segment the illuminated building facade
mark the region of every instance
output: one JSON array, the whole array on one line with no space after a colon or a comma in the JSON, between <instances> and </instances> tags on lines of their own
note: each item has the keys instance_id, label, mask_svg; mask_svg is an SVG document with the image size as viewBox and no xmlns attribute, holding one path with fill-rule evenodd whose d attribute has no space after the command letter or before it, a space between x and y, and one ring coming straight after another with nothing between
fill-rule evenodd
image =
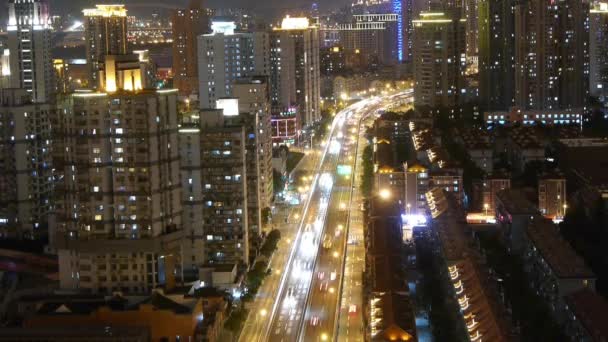
<instances>
[{"instance_id":1,"label":"illuminated building facade","mask_svg":"<svg viewBox=\"0 0 608 342\"><path fill-rule=\"evenodd\" d=\"M234 83L238 78L258 75L265 76L269 75L269 40L267 32L235 32L236 26L234 22L228 21L214 21L211 25L212 33L198 36L199 100L200 108L215 108L216 102L220 98L233 96L232 92Z\"/></svg>"},{"instance_id":2,"label":"illuminated building facade","mask_svg":"<svg viewBox=\"0 0 608 342\"><path fill-rule=\"evenodd\" d=\"M416 106L433 108L441 106L446 107L454 107L460 103L460 98L464 96L466 92L463 75L466 66L465 45L465 19L453 19L440 12L422 12L419 19L413 21L415 33L414 48L414 69L415 79L414 94Z\"/></svg>"},{"instance_id":3,"label":"illuminated building facade","mask_svg":"<svg viewBox=\"0 0 608 342\"><path fill-rule=\"evenodd\" d=\"M7 237L33 239L45 237L49 231L53 230L54 222L52 212L52 186L53 179L51 157L51 133L49 119L53 106L49 104L32 103L30 94L24 89L2 89L0 93L1 97L0 110L0 237Z\"/></svg>"},{"instance_id":4,"label":"illuminated building facade","mask_svg":"<svg viewBox=\"0 0 608 342\"><path fill-rule=\"evenodd\" d=\"M146 293L157 286L167 283L172 276L179 273L181 234L181 198L177 122L177 91L172 89L164 90L143 89L136 76L140 69L138 63L122 65L120 59L131 55L108 56L101 74L100 90L96 92L76 92L61 102L61 115L56 118L54 138L61 142L57 165L58 171L63 176L57 185L58 232L56 242L59 258L60 287L72 289L81 288L94 292L107 293L118 290L131 293Z\"/></svg>"},{"instance_id":5,"label":"illuminated building facade","mask_svg":"<svg viewBox=\"0 0 608 342\"><path fill-rule=\"evenodd\" d=\"M89 88L96 88L98 85L98 72L101 64L104 60L106 55L122 55L127 53L127 11L124 5L96 5L95 8L82 10L84 15L86 60L90 71Z\"/></svg>"},{"instance_id":6,"label":"illuminated building facade","mask_svg":"<svg viewBox=\"0 0 608 342\"><path fill-rule=\"evenodd\" d=\"M555 173L543 175L538 182L538 195L539 211L546 217L558 221L564 218L567 208L566 178L563 174L556 172Z\"/></svg>"},{"instance_id":7,"label":"illuminated building facade","mask_svg":"<svg viewBox=\"0 0 608 342\"><path fill-rule=\"evenodd\" d=\"M172 26L173 44L172 48L173 56L173 65L174 87L178 89L181 95L188 96L192 94L198 95L198 67L197 38L199 35L208 33L209 29L207 10L203 8L202 0L191 0L188 8L176 10L172 13Z\"/></svg>"},{"instance_id":8,"label":"illuminated building facade","mask_svg":"<svg viewBox=\"0 0 608 342\"><path fill-rule=\"evenodd\" d=\"M608 47L606 43L608 40L608 2L601 2L594 5L590 12L590 87L591 95L596 96L608 96Z\"/></svg>"},{"instance_id":9,"label":"illuminated building facade","mask_svg":"<svg viewBox=\"0 0 608 342\"><path fill-rule=\"evenodd\" d=\"M31 95L32 101L40 103L54 101L53 95L54 83L53 78L54 74L51 56L51 33L48 2L44 0L8 0L8 14L9 18L7 27L8 39L8 49L10 53L10 87L26 89Z\"/></svg>"},{"instance_id":10,"label":"illuminated building facade","mask_svg":"<svg viewBox=\"0 0 608 342\"><path fill-rule=\"evenodd\" d=\"M549 5L543 0L531 0L515 5L515 104L522 109L565 109L586 108L589 89L589 1L568 0L556 2Z\"/></svg>"},{"instance_id":11,"label":"illuminated building facade","mask_svg":"<svg viewBox=\"0 0 608 342\"><path fill-rule=\"evenodd\" d=\"M296 107L298 122L302 127L310 125L320 119L320 73L319 36L316 26L311 26L307 18L295 18L285 17L280 28L276 28L271 32L270 45L270 82L272 110L276 113L281 112L287 108Z\"/></svg>"},{"instance_id":12,"label":"illuminated building facade","mask_svg":"<svg viewBox=\"0 0 608 342\"><path fill-rule=\"evenodd\" d=\"M271 127L271 118L269 98L269 86L265 78L238 79L234 86L234 96L239 100L239 115L246 128L247 140L247 170L249 229L251 237L259 237L262 232L262 209L272 207L273 190L272 146Z\"/></svg>"},{"instance_id":13,"label":"illuminated building facade","mask_svg":"<svg viewBox=\"0 0 608 342\"><path fill-rule=\"evenodd\" d=\"M271 118L272 134L272 138L273 146L282 145L282 144L289 145L298 144L300 126L298 124L298 120L296 114L296 109L292 107L285 110L279 113L273 113Z\"/></svg>"},{"instance_id":14,"label":"illuminated building facade","mask_svg":"<svg viewBox=\"0 0 608 342\"><path fill-rule=\"evenodd\" d=\"M353 15L354 23L340 24L338 28L340 35L340 41L346 51L350 54L360 54L363 58L363 64L382 64L386 65L395 64L401 61L403 57L402 41L400 39L400 15L390 13L388 14L369 14Z\"/></svg>"},{"instance_id":15,"label":"illuminated building facade","mask_svg":"<svg viewBox=\"0 0 608 342\"><path fill-rule=\"evenodd\" d=\"M238 117L238 99L228 99L218 106L224 109L210 109L200 110L197 118L192 118L189 123L183 123L179 131L182 168L184 221L188 229L184 238L185 263L193 266L210 263L229 263L243 265L249 264L248 198L246 149L247 141L246 130L243 125L235 125L228 123L232 117Z\"/></svg>"}]
</instances>

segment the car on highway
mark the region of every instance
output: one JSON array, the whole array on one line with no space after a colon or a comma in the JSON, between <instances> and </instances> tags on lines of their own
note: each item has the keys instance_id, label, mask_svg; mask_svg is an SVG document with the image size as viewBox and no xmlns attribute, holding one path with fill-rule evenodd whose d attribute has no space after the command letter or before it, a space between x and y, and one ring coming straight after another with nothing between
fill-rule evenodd
<instances>
[{"instance_id":1,"label":"car on highway","mask_svg":"<svg viewBox=\"0 0 608 342\"><path fill-rule=\"evenodd\" d=\"M328 249L332 248L333 244L332 239L326 234L324 237L323 244L323 248Z\"/></svg>"},{"instance_id":2,"label":"car on highway","mask_svg":"<svg viewBox=\"0 0 608 342\"><path fill-rule=\"evenodd\" d=\"M311 326L318 326L320 322L320 318L317 316L313 316L310 321Z\"/></svg>"},{"instance_id":3,"label":"car on highway","mask_svg":"<svg viewBox=\"0 0 608 342\"><path fill-rule=\"evenodd\" d=\"M323 280L325 275L325 273L323 272L318 272L318 278L319 280Z\"/></svg>"},{"instance_id":4,"label":"car on highway","mask_svg":"<svg viewBox=\"0 0 608 342\"><path fill-rule=\"evenodd\" d=\"M358 310L357 305L353 304L352 303L349 307L349 311L348 312L349 316L356 316Z\"/></svg>"},{"instance_id":5,"label":"car on highway","mask_svg":"<svg viewBox=\"0 0 608 342\"><path fill-rule=\"evenodd\" d=\"M323 282L320 284L320 288L319 288L321 292L327 292L328 290L328 282Z\"/></svg>"},{"instance_id":6,"label":"car on highway","mask_svg":"<svg viewBox=\"0 0 608 342\"><path fill-rule=\"evenodd\" d=\"M335 271L334 271L330 273L330 280L333 280L331 281L335 280L337 276L337 272Z\"/></svg>"}]
</instances>

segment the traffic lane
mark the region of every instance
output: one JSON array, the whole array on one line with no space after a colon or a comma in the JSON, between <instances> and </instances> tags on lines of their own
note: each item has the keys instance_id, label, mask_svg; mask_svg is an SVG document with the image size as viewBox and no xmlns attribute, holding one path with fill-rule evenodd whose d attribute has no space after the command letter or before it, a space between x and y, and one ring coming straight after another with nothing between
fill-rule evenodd
<instances>
[{"instance_id":1,"label":"traffic lane","mask_svg":"<svg viewBox=\"0 0 608 342\"><path fill-rule=\"evenodd\" d=\"M295 268L299 267L300 262L306 262L306 258L303 257L300 250L301 240L295 248L296 249L293 262L286 271L288 273L285 285L286 289L279 300L278 312L276 316L276 320L271 328L271 334L286 337L293 337L298 330L293 328L292 320L300 318L297 312L293 312L292 308L302 307L303 297L303 286L306 283L301 281L294 272ZM314 197L311 201L310 207L305 219L305 227L302 229L306 230L306 226L313 225L319 212L319 206L322 194L320 192L313 195ZM287 305L291 301L292 305Z\"/></svg>"},{"instance_id":2,"label":"traffic lane","mask_svg":"<svg viewBox=\"0 0 608 342\"><path fill-rule=\"evenodd\" d=\"M298 221L296 218L302 208L302 204L295 206L280 204L277 209L272 227L281 231L282 238L279 242L278 248L273 255L270 266L273 271L264 281L251 305L250 313L241 333L240 340L247 341L258 340L261 327L263 328L269 322L259 319L260 312L267 312L270 310L269 305L274 300L283 267L292 245L295 235L296 225L293 220ZM318 162L318 154L314 153L307 153L294 170L301 171L308 175L315 171L312 169Z\"/></svg>"},{"instance_id":3,"label":"traffic lane","mask_svg":"<svg viewBox=\"0 0 608 342\"><path fill-rule=\"evenodd\" d=\"M275 320L272 324L270 333L277 338L293 338L298 330L293 328L293 324L288 321L285 317L290 317L291 321L295 319L302 320L302 316L297 311L295 317L292 311L280 308L288 297L288 291L284 291L279 300L278 306L281 311L277 316ZM322 197L322 190L317 186L314 190L313 196L309 208L309 213L306 218L307 222L311 223L315 221L317 216L321 197ZM293 306L298 306L304 309L305 305L305 292L299 292L303 287L299 287L295 294ZM328 170L337 167L337 157L330 155L329 158L327 156L322 166L322 170ZM295 284L302 284L302 281L294 279L293 274L287 274L288 279L286 283L287 289ZM294 261L300 259L298 250L294 256ZM293 264L288 267L287 272L291 273L293 268ZM309 280L304 282L309 286L312 279L312 273ZM293 248L300 248L298 245Z\"/></svg>"},{"instance_id":4,"label":"traffic lane","mask_svg":"<svg viewBox=\"0 0 608 342\"><path fill-rule=\"evenodd\" d=\"M332 209L333 216L328 219L327 234L333 237L333 243L331 248L327 249L323 249L319 257L318 267L315 273L316 274L315 285L311 290L311 301L307 313L308 326L305 330L304 340L307 341L316 338L321 333L327 333L329 337L334 335L332 333L334 325L335 311L337 307L339 298L338 287L341 275L341 261L343 251L341 247L344 241L344 227L337 239L335 236L339 224L345 227L346 219L346 212L340 209L340 204L336 201ZM311 326L311 321L314 317L319 317L319 324L316 326ZM339 196L344 199L348 192L346 191L340 191ZM335 272L335 279L331 280L332 272ZM323 279L319 278L319 274L323 274Z\"/></svg>"},{"instance_id":5,"label":"traffic lane","mask_svg":"<svg viewBox=\"0 0 608 342\"><path fill-rule=\"evenodd\" d=\"M315 280L316 284L311 290L311 300L306 315L307 325L304 330L304 340L318 338L319 331L333 337L336 308L339 304L339 296L338 292L344 254L344 249L346 221L348 214L348 209L346 205L349 201L350 191L350 178L335 175L335 186L328 218L326 224L326 232L325 236L331 239L332 245L330 249L322 248L315 273L317 276ZM332 272L335 272L335 280L330 279ZM323 274L323 279L319 279L319 274ZM333 294L328 290L333 286ZM311 325L313 319L316 325ZM341 159L345 156L341 154Z\"/></svg>"}]
</instances>

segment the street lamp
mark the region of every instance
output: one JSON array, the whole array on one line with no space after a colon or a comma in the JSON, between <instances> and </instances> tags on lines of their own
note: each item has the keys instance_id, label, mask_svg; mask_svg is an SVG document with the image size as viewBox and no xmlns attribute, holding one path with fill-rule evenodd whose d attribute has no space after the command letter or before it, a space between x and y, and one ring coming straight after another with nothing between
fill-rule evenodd
<instances>
[{"instance_id":1,"label":"street lamp","mask_svg":"<svg viewBox=\"0 0 608 342\"><path fill-rule=\"evenodd\" d=\"M410 213L410 209L411 207L410 203L407 203L406 205L407 209L407 213L409 216Z\"/></svg>"},{"instance_id":2,"label":"street lamp","mask_svg":"<svg viewBox=\"0 0 608 342\"><path fill-rule=\"evenodd\" d=\"M385 200L389 199L391 197L391 193L390 190L386 189L381 189L379 193L380 197Z\"/></svg>"},{"instance_id":3,"label":"street lamp","mask_svg":"<svg viewBox=\"0 0 608 342\"><path fill-rule=\"evenodd\" d=\"M488 215L488 211L489 205L486 203L484 203L485 214L486 216Z\"/></svg>"},{"instance_id":4,"label":"street lamp","mask_svg":"<svg viewBox=\"0 0 608 342\"><path fill-rule=\"evenodd\" d=\"M260 315L263 317L265 317L267 314L267 310L265 309L261 309L260 311Z\"/></svg>"},{"instance_id":5,"label":"street lamp","mask_svg":"<svg viewBox=\"0 0 608 342\"><path fill-rule=\"evenodd\" d=\"M322 333L321 336L320 335L322 341L327 341L328 339L328 335L326 333Z\"/></svg>"},{"instance_id":6,"label":"street lamp","mask_svg":"<svg viewBox=\"0 0 608 342\"><path fill-rule=\"evenodd\" d=\"M563 216L565 217L567 209L568 205L567 207L567 204L564 204L563 207Z\"/></svg>"}]
</instances>

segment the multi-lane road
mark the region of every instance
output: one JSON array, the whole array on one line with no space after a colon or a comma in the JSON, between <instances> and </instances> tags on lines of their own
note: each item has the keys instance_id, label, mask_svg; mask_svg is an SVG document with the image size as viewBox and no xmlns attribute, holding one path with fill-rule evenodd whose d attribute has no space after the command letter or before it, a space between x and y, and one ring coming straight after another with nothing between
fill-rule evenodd
<instances>
[{"instance_id":1,"label":"multi-lane road","mask_svg":"<svg viewBox=\"0 0 608 342\"><path fill-rule=\"evenodd\" d=\"M360 199L354 177L358 175L356 162L360 153L359 143L362 138L361 124L363 119L390 105L398 97L411 96L411 92L360 101L337 113L317 158L310 158L307 162L317 162L311 173L310 191L304 203L297 209L298 215L291 213L290 219L300 218L296 224L289 224L284 229L283 241L273 258L272 267L277 272L266 279L253 305L240 338L241 341L321 341L338 339L343 340L362 341L364 335L361 308L361 286L364 261L364 251L359 209ZM353 231L349 232L349 225L358 222Z\"/></svg>"}]
</instances>

